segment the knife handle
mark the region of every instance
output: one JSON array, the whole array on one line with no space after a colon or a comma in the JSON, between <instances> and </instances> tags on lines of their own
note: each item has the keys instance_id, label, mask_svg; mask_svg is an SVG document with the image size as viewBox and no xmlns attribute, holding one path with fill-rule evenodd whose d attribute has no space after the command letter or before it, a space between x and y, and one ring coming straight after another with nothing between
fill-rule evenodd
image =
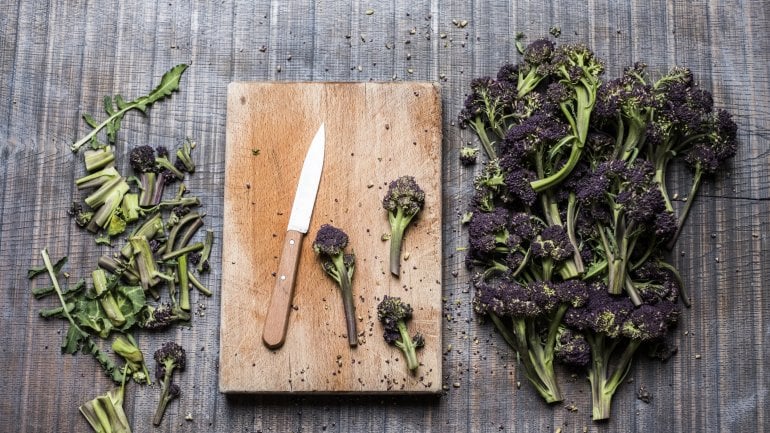
<instances>
[{"instance_id":1,"label":"knife handle","mask_svg":"<svg viewBox=\"0 0 770 433\"><path fill-rule=\"evenodd\" d=\"M277 349L281 347L285 340L295 281L302 241L303 233L289 229L286 233L278 267L276 284L271 295L264 326L262 338L265 345L271 349Z\"/></svg>"}]
</instances>

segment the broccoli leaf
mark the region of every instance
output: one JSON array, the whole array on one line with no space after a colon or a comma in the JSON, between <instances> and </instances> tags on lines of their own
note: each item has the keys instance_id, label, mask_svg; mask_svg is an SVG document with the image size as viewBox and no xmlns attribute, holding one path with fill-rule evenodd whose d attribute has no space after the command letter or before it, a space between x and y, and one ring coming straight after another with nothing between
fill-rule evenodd
<instances>
[{"instance_id":1,"label":"broccoli leaf","mask_svg":"<svg viewBox=\"0 0 770 433\"><path fill-rule=\"evenodd\" d=\"M47 272L47 269L45 265L37 267L33 267L28 270L27 277L28 279L32 279L38 276ZM68 259L66 255L60 259L53 265L53 269L56 274L60 273L62 268L66 264Z\"/></svg>"},{"instance_id":2,"label":"broccoli leaf","mask_svg":"<svg viewBox=\"0 0 770 433\"><path fill-rule=\"evenodd\" d=\"M103 128L107 136L108 143L114 144L124 114L132 109L136 109L144 113L150 105L171 95L174 91L178 90L181 77L188 65L180 64L167 71L162 77L160 83L148 94L127 103L120 95L116 95L114 99L108 95L104 99L104 108L109 117L101 123L97 123L90 115L85 114L82 118L94 129L81 139L71 145L71 151L76 152L88 142L97 143L97 135Z\"/></svg>"},{"instance_id":3,"label":"broccoli leaf","mask_svg":"<svg viewBox=\"0 0 770 433\"><path fill-rule=\"evenodd\" d=\"M92 299L82 298L77 301L75 310L71 315L81 329L89 329L103 338L108 337L113 328L111 321L107 317L97 299Z\"/></svg>"},{"instance_id":4,"label":"broccoli leaf","mask_svg":"<svg viewBox=\"0 0 770 433\"><path fill-rule=\"evenodd\" d=\"M85 338L89 337L85 334L84 334L75 326L70 325L66 336L62 343L61 349L63 353L69 354L73 354L77 353L81 345L81 341Z\"/></svg>"},{"instance_id":5,"label":"broccoli leaf","mask_svg":"<svg viewBox=\"0 0 770 433\"><path fill-rule=\"evenodd\" d=\"M126 331L135 325L140 319L140 315L143 309L147 306L145 294L141 286L119 286L115 288L115 299L118 306L126 321L126 322L121 328L122 331Z\"/></svg>"}]
</instances>

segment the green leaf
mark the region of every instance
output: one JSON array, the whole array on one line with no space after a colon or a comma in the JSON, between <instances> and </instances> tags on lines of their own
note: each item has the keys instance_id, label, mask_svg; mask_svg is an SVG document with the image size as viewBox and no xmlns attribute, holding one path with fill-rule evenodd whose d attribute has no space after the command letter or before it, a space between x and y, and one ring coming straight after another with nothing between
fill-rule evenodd
<instances>
[{"instance_id":1,"label":"green leaf","mask_svg":"<svg viewBox=\"0 0 770 433\"><path fill-rule=\"evenodd\" d=\"M115 104L119 110L122 110L127 107L127 103L126 102L120 94L116 94L115 97Z\"/></svg>"},{"instance_id":2,"label":"green leaf","mask_svg":"<svg viewBox=\"0 0 770 433\"><path fill-rule=\"evenodd\" d=\"M127 224L124 218L117 212L112 215L109 221L107 228L107 237L113 237L125 232Z\"/></svg>"},{"instance_id":3,"label":"green leaf","mask_svg":"<svg viewBox=\"0 0 770 433\"><path fill-rule=\"evenodd\" d=\"M113 104L111 96L110 97L109 95L104 97L103 102L105 112L109 115L111 115L115 114L115 110L113 108Z\"/></svg>"},{"instance_id":4,"label":"green leaf","mask_svg":"<svg viewBox=\"0 0 770 433\"><path fill-rule=\"evenodd\" d=\"M98 126L98 122L90 115L86 113L84 113L82 117L83 117L87 124L93 128L95 128Z\"/></svg>"},{"instance_id":5,"label":"green leaf","mask_svg":"<svg viewBox=\"0 0 770 433\"><path fill-rule=\"evenodd\" d=\"M184 64L181 64L174 67L163 75L160 83L150 94L145 97L139 99L145 99L142 101L136 100L135 102L140 103L145 105L149 105L172 94L172 92L178 90L181 77L184 71L187 69L188 65Z\"/></svg>"},{"instance_id":6,"label":"green leaf","mask_svg":"<svg viewBox=\"0 0 770 433\"><path fill-rule=\"evenodd\" d=\"M73 354L77 353L80 347L81 343L84 338L88 338L87 335L80 332L77 327L70 325L67 333L65 338L62 343L61 349L63 353L69 354Z\"/></svg>"},{"instance_id":7,"label":"green leaf","mask_svg":"<svg viewBox=\"0 0 770 433\"><path fill-rule=\"evenodd\" d=\"M74 314L70 314L81 329L87 330L91 330L102 338L107 338L114 327L111 322L106 316L97 299L90 299L82 298L77 301Z\"/></svg>"},{"instance_id":8,"label":"green leaf","mask_svg":"<svg viewBox=\"0 0 770 433\"><path fill-rule=\"evenodd\" d=\"M41 299L45 297L55 293L55 289L52 284L51 286L48 286L32 288L32 292L33 296L37 299Z\"/></svg>"},{"instance_id":9,"label":"green leaf","mask_svg":"<svg viewBox=\"0 0 770 433\"><path fill-rule=\"evenodd\" d=\"M32 279L36 277L41 274L48 272L45 266L41 266L39 267L34 267L29 269L27 275L27 279ZM60 273L62 268L66 264L68 259L67 256L64 256L55 263L53 267L55 274Z\"/></svg>"},{"instance_id":10,"label":"green leaf","mask_svg":"<svg viewBox=\"0 0 770 433\"><path fill-rule=\"evenodd\" d=\"M72 151L76 152L85 144L91 142L96 139L96 136L102 129L107 128L108 143L114 143L121 124L122 116L128 111L134 109L144 112L150 105L171 95L173 92L178 90L182 74L187 69L188 65L184 64L180 64L171 69L163 75L160 82L148 95L142 96L132 101L127 103L116 95L116 102L118 106L118 111L114 110L112 98L107 95L104 99L104 107L109 117L101 123L95 126L91 125L94 129L70 146Z\"/></svg>"},{"instance_id":11,"label":"green leaf","mask_svg":"<svg viewBox=\"0 0 770 433\"><path fill-rule=\"evenodd\" d=\"M44 318L59 317L66 317L64 314L64 309L61 305L57 307L49 308L45 309L41 309L39 312L40 316ZM74 308L74 304L70 303L66 303L67 312L71 312Z\"/></svg>"},{"instance_id":12,"label":"green leaf","mask_svg":"<svg viewBox=\"0 0 770 433\"><path fill-rule=\"evenodd\" d=\"M120 331L127 331L140 320L143 310L147 307L145 293L141 286L121 286L115 287L115 299L118 306L126 321L126 323L121 327Z\"/></svg>"}]
</instances>

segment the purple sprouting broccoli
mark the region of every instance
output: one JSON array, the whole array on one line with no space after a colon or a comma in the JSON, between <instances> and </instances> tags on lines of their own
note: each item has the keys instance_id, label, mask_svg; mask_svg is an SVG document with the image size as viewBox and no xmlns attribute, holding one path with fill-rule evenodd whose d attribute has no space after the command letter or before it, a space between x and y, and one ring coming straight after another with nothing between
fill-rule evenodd
<instances>
[{"instance_id":1,"label":"purple sprouting broccoli","mask_svg":"<svg viewBox=\"0 0 770 433\"><path fill-rule=\"evenodd\" d=\"M590 347L582 334L569 328L562 326L559 329L556 339L556 344L554 348L554 355L556 360L563 364L571 367L584 368L588 366L591 360L591 354Z\"/></svg>"},{"instance_id":2,"label":"purple sprouting broccoli","mask_svg":"<svg viewBox=\"0 0 770 433\"><path fill-rule=\"evenodd\" d=\"M576 277L578 272L572 259L575 252L574 248L565 229L559 225L552 225L544 228L538 236L531 244L531 251L533 258L537 258L541 264L542 268L542 279L548 281L552 279L554 271L558 271L561 276L566 279Z\"/></svg>"},{"instance_id":3,"label":"purple sprouting broccoli","mask_svg":"<svg viewBox=\"0 0 770 433\"><path fill-rule=\"evenodd\" d=\"M560 321L553 311L547 311L551 298L555 299L557 290L552 283L534 284L522 284L510 278L501 277L489 280L478 279L474 282L475 292L473 304L475 313L488 316L508 345L517 352L524 368L525 375L545 401L551 403L561 401L563 398L556 379L553 362L553 350L558 322L554 328L553 335L549 335L544 342L537 330L537 324L541 321L552 323ZM542 292L544 290L551 291L552 297Z\"/></svg>"},{"instance_id":4,"label":"purple sprouting broccoli","mask_svg":"<svg viewBox=\"0 0 770 433\"><path fill-rule=\"evenodd\" d=\"M168 150L164 147L158 147L157 150L148 145L143 145L132 148L129 154L129 160L132 168L139 176L141 193L139 199L139 206L146 207L156 205L160 200L164 186L173 179L183 179L185 174L175 167L168 158ZM160 191L156 191L157 187Z\"/></svg>"},{"instance_id":5,"label":"purple sprouting broccoli","mask_svg":"<svg viewBox=\"0 0 770 433\"><path fill-rule=\"evenodd\" d=\"M393 297L385 295L382 300L378 305L377 313L379 321L382 323L384 331L383 337L389 344L393 344L403 352L406 360L408 370L414 373L417 369L419 365L416 353L416 349L424 346L424 337L418 333L413 336L410 336L406 323L412 317L413 311L412 307L408 304L404 302L398 297Z\"/></svg>"},{"instance_id":6,"label":"purple sprouting broccoli","mask_svg":"<svg viewBox=\"0 0 770 433\"><path fill-rule=\"evenodd\" d=\"M496 80L490 77L482 77L473 80L470 84L471 94L466 98L465 105L458 116L461 127L469 127L476 132L487 155L490 160L496 158L495 143L494 136L499 140L503 138L507 127L506 118L510 115L511 107L516 97L516 88L513 82L506 80Z\"/></svg>"},{"instance_id":7,"label":"purple sprouting broccoli","mask_svg":"<svg viewBox=\"0 0 770 433\"><path fill-rule=\"evenodd\" d=\"M571 328L579 331L583 334L591 349L592 359L588 374L592 389L593 403L593 420L600 420L609 418L612 397L628 372L634 355L641 344L662 338L665 334L676 322L679 312L678 306L675 302L664 300L635 307L627 296L609 294L603 283L595 283L591 288L589 300L584 307L570 309L565 316L565 323Z\"/></svg>"},{"instance_id":8,"label":"purple sprouting broccoli","mask_svg":"<svg viewBox=\"0 0 770 433\"><path fill-rule=\"evenodd\" d=\"M542 81L548 78L551 71L551 67L550 63L556 48L554 43L547 39L537 39L530 43L525 49L523 55L524 62L518 69L517 96L522 97L535 90Z\"/></svg>"},{"instance_id":9,"label":"purple sprouting broccoli","mask_svg":"<svg viewBox=\"0 0 770 433\"><path fill-rule=\"evenodd\" d=\"M532 244L532 253L535 257L552 259L557 262L563 261L570 257L575 252L563 227L557 225L553 225L543 229L539 236Z\"/></svg>"},{"instance_id":10,"label":"purple sprouting broccoli","mask_svg":"<svg viewBox=\"0 0 770 433\"><path fill-rule=\"evenodd\" d=\"M358 345L354 300L351 282L355 268L355 255L345 253L344 249L348 246L349 237L344 231L328 224L323 224L318 231L313 246L314 251L319 255L323 269L337 284L340 288L342 297L349 345L353 347Z\"/></svg>"},{"instance_id":11,"label":"purple sprouting broccoli","mask_svg":"<svg viewBox=\"0 0 770 433\"><path fill-rule=\"evenodd\" d=\"M634 341L645 341L658 340L665 336L668 330L677 322L680 311L678 304L670 301L661 301L654 304L643 304L636 308L631 312L621 328L621 332L623 336Z\"/></svg>"},{"instance_id":12,"label":"purple sprouting broccoli","mask_svg":"<svg viewBox=\"0 0 770 433\"><path fill-rule=\"evenodd\" d=\"M557 338L565 315L569 310L583 308L588 299L589 291L585 283L579 280L571 280L559 282L545 281L534 281L527 284L521 284L509 278L499 278L487 281L479 279L475 283L474 309L477 314L488 316L510 347L517 351L528 379L547 402L556 402L562 399L561 392L556 381L553 362L558 342Z\"/></svg>"},{"instance_id":13,"label":"purple sprouting broccoli","mask_svg":"<svg viewBox=\"0 0 770 433\"><path fill-rule=\"evenodd\" d=\"M174 323L180 321L189 321L190 317L189 313L175 306L164 303L154 307L149 306L146 310L146 316L139 323L142 328L154 331L167 329L169 327Z\"/></svg>"},{"instance_id":14,"label":"purple sprouting broccoli","mask_svg":"<svg viewBox=\"0 0 770 433\"><path fill-rule=\"evenodd\" d=\"M730 114L726 110L715 109L712 95L695 83L691 72L688 68L676 67L652 84L654 96L659 103L658 109L654 112L647 129L646 157L655 166L655 180L663 195L668 211L674 211L666 186L666 174L669 163L676 158L682 158L693 169L693 177L687 202L678 217L678 229L667 243L668 248L672 248L678 237L681 228L689 213L690 207L699 188L703 176L714 173L735 155L737 147L737 127Z\"/></svg>"},{"instance_id":15,"label":"purple sprouting broccoli","mask_svg":"<svg viewBox=\"0 0 770 433\"><path fill-rule=\"evenodd\" d=\"M469 166L473 165L477 162L478 156L478 148L476 147L466 145L461 148L459 154L459 159L461 164L465 166Z\"/></svg>"},{"instance_id":16,"label":"purple sprouting broccoli","mask_svg":"<svg viewBox=\"0 0 770 433\"><path fill-rule=\"evenodd\" d=\"M468 229L470 245L469 252L469 263L485 267L484 275L485 279L496 272L517 272L524 261L526 250L524 239L514 231L510 229L509 211L504 208L498 208L491 212L475 211L468 224Z\"/></svg>"},{"instance_id":17,"label":"purple sprouting broccoli","mask_svg":"<svg viewBox=\"0 0 770 433\"><path fill-rule=\"evenodd\" d=\"M390 272L397 277L400 276L401 248L405 231L413 219L422 210L425 200L425 193L412 176L402 176L390 183L388 190L383 200L383 208L387 211L389 223L391 228L390 245Z\"/></svg>"},{"instance_id":18,"label":"purple sprouting broccoli","mask_svg":"<svg viewBox=\"0 0 770 433\"><path fill-rule=\"evenodd\" d=\"M157 364L156 371L156 379L161 382L161 396L153 418L153 425L159 426L169 402L176 398L180 395L180 389L177 385L172 383L172 377L174 372L184 370L186 362L186 354L184 349L179 345L173 342L168 342L155 352L154 357Z\"/></svg>"}]
</instances>

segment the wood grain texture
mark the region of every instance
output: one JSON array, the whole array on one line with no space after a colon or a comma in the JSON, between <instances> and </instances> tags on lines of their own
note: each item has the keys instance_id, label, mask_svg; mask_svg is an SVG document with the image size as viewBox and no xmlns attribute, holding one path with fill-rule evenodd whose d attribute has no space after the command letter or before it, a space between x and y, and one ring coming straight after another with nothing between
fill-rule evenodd
<instances>
[{"instance_id":1,"label":"wood grain texture","mask_svg":"<svg viewBox=\"0 0 770 433\"><path fill-rule=\"evenodd\" d=\"M441 391L441 219L441 116L439 87L430 83L242 83L229 85L224 215L220 357L220 389L224 392L354 392L435 393ZM310 142L322 122L326 129L324 167L308 234L301 248L285 344L278 350L269 350L258 337L264 332L268 304L280 267L279 258L300 171ZM353 284L359 345L350 349L340 294L335 282L325 274L311 245L321 224L331 224L349 234L348 250L357 256ZM412 175L426 192L426 205L407 230L402 251L406 259L399 278L389 275L389 248L381 235L391 232L382 202L389 182L403 175ZM424 334L427 346L418 353L421 365L416 375L409 374L400 351L384 342L375 307L384 295L398 296L411 305L415 312L409 327Z\"/></svg>"},{"instance_id":2,"label":"wood grain texture","mask_svg":"<svg viewBox=\"0 0 770 433\"><path fill-rule=\"evenodd\" d=\"M128 145L178 142L188 135L197 141L198 170L187 185L204 201L207 226L217 231L212 260L217 264L222 257L227 85L233 81L439 81L442 87L443 319L442 397L224 396L218 385L222 272L215 266L207 282L217 292L211 300L193 299L206 308L197 312L193 325L158 335L139 333L136 337L148 355L169 338L188 347L188 368L178 379L184 395L170 405L161 431L306 432L584 432L712 432L769 430L770 297L765 290L770 268L770 151L770 9L763 0L629 1L427 1L335 2L324 0L181 2L69 2L10 0L0 3L0 289L1 364L5 368L0 388L0 422L0 432L83 432L89 429L76 407L113 386L89 357L60 355L61 323L40 319L24 273L45 246L53 257L70 254L70 273L86 276L103 250L69 222L66 213L71 201L79 198L72 183L83 165L66 147L88 130L79 114L100 112L102 97L119 92L130 99L151 88L165 70L181 62L192 62L182 81L182 91L142 116L126 116L119 138L118 161L125 170ZM663 364L640 356L615 398L610 422L592 424L586 379L564 376L565 405L545 406L525 382L515 358L489 324L479 323L473 314L463 252L468 240L459 219L469 204L472 178L479 169L462 168L455 159L460 145L473 140L471 131L459 129L455 121L473 77L495 74L501 64L520 60L511 39L520 31L532 39L547 34L551 26L561 29L560 42L586 42L605 60L609 77L636 60L646 61L651 71L662 72L677 64L690 66L701 85L713 92L717 105L735 113L741 147L728 170L705 183L673 256L695 300L672 337L680 352ZM159 389L131 385L127 390L126 411L136 432L148 431ZM635 398L642 384L654 395L650 405ZM679 167L669 177L674 186L690 174ZM469 21L462 29L452 21Z\"/></svg>"}]
</instances>

